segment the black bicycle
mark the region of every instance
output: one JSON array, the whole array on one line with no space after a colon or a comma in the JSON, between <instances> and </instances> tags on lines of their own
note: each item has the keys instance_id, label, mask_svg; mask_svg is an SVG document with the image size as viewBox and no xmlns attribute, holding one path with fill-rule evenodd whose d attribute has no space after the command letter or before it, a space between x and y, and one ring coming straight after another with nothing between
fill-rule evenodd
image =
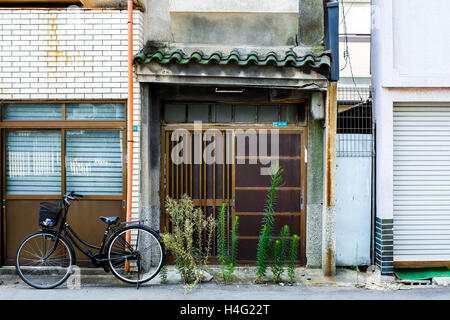
<instances>
[{"instance_id":1,"label":"black bicycle","mask_svg":"<svg viewBox=\"0 0 450 320\"><path fill-rule=\"evenodd\" d=\"M128 222L119 222L119 217L99 217L107 226L100 246L93 245L83 241L69 225L66 220L71 201L78 200L82 195L72 192L63 196L59 203L41 202L39 212L39 223L41 230L27 236L18 247L15 260L16 270L21 279L31 286L40 289L49 289L59 286L68 279L76 262L76 258L73 244L85 255L91 259L93 265L97 267L103 267L106 272L110 271L121 280L138 286L154 278L159 272L163 264L165 256L164 245L157 231L136 221ZM94 250L96 253L83 249L78 242Z\"/></svg>"}]
</instances>

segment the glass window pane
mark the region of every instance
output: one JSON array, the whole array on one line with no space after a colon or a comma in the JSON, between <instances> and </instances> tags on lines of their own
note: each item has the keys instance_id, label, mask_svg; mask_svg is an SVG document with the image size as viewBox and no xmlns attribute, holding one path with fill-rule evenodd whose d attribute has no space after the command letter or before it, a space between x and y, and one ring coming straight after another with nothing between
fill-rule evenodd
<instances>
[{"instance_id":1,"label":"glass window pane","mask_svg":"<svg viewBox=\"0 0 450 320\"><path fill-rule=\"evenodd\" d=\"M293 122L297 122L298 109L298 105L296 104L286 104L281 106L281 121L284 121L292 123Z\"/></svg>"},{"instance_id":2,"label":"glass window pane","mask_svg":"<svg viewBox=\"0 0 450 320\"><path fill-rule=\"evenodd\" d=\"M168 122L186 122L186 106L183 104L165 104L165 113L164 111L165 117L165 121Z\"/></svg>"},{"instance_id":3,"label":"glass window pane","mask_svg":"<svg viewBox=\"0 0 450 320\"><path fill-rule=\"evenodd\" d=\"M192 104L188 105L188 122L200 121L205 122L209 122L209 105L207 104Z\"/></svg>"},{"instance_id":4,"label":"glass window pane","mask_svg":"<svg viewBox=\"0 0 450 320\"><path fill-rule=\"evenodd\" d=\"M7 194L18 194L22 195L39 194L61 194L61 131L7 131L6 136L6 190Z\"/></svg>"},{"instance_id":5,"label":"glass window pane","mask_svg":"<svg viewBox=\"0 0 450 320\"><path fill-rule=\"evenodd\" d=\"M215 105L215 117L214 122L221 123L228 123L232 121L232 106L230 105Z\"/></svg>"},{"instance_id":6,"label":"glass window pane","mask_svg":"<svg viewBox=\"0 0 450 320\"><path fill-rule=\"evenodd\" d=\"M252 105L235 105L235 122L255 122L256 118L256 106Z\"/></svg>"},{"instance_id":7,"label":"glass window pane","mask_svg":"<svg viewBox=\"0 0 450 320\"><path fill-rule=\"evenodd\" d=\"M16 104L9 104L5 105L5 109L4 118L6 120L62 120L62 104L42 104L20 103Z\"/></svg>"},{"instance_id":8,"label":"glass window pane","mask_svg":"<svg viewBox=\"0 0 450 320\"><path fill-rule=\"evenodd\" d=\"M76 131L66 131L66 192L74 191L82 194L91 195L122 195L123 178L122 157L122 131L112 131L78 130Z\"/></svg>"},{"instance_id":9,"label":"glass window pane","mask_svg":"<svg viewBox=\"0 0 450 320\"><path fill-rule=\"evenodd\" d=\"M124 104L118 103L80 103L76 104L66 104L66 119L69 120L124 120L125 118Z\"/></svg>"},{"instance_id":10,"label":"glass window pane","mask_svg":"<svg viewBox=\"0 0 450 320\"><path fill-rule=\"evenodd\" d=\"M278 121L279 106L271 106L265 105L263 106L258 106L258 122L271 122Z\"/></svg>"}]
</instances>

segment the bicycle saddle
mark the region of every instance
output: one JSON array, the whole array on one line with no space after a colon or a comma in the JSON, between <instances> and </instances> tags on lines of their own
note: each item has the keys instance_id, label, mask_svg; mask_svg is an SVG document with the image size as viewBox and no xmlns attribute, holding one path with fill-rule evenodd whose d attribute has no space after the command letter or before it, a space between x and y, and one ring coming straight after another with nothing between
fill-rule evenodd
<instances>
[{"instance_id":1,"label":"bicycle saddle","mask_svg":"<svg viewBox=\"0 0 450 320\"><path fill-rule=\"evenodd\" d=\"M119 221L119 217L118 216L110 217L100 216L99 219L109 225L114 224L115 224Z\"/></svg>"}]
</instances>

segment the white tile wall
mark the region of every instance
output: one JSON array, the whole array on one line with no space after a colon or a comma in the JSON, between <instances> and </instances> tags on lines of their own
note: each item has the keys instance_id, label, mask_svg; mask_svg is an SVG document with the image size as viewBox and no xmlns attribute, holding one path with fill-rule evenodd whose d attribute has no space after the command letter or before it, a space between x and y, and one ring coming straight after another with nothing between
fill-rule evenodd
<instances>
[{"instance_id":1,"label":"white tile wall","mask_svg":"<svg viewBox=\"0 0 450 320\"><path fill-rule=\"evenodd\" d=\"M6 101L23 100L105 100L112 99L127 100L128 74L127 62L128 38L128 14L126 10L112 10L66 9L0 10L0 100ZM143 46L143 13L135 10L133 17L133 50L135 55ZM133 174L133 219L138 218L140 193L140 162L135 160ZM139 84L135 77L133 90L134 94L134 125L140 125L141 98ZM139 138L140 130L134 133L134 158L140 154Z\"/></svg>"}]
</instances>

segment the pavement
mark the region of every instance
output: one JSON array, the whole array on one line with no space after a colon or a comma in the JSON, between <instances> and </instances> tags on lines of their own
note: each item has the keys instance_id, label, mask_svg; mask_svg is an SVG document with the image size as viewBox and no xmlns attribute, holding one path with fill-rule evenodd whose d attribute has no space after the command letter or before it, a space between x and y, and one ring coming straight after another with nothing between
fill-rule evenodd
<instances>
[{"instance_id":1,"label":"pavement","mask_svg":"<svg viewBox=\"0 0 450 320\"><path fill-rule=\"evenodd\" d=\"M26 285L15 273L14 267L0 267L0 300L152 300L306 300L450 300L450 288L445 281L439 285L432 281L416 284L395 282L394 278L384 278L370 269L360 273L350 269L338 269L335 277L324 277L320 269L296 268L296 280L294 284L288 284L286 273L282 279L286 280L278 285L270 282L271 276L269 269L266 280L261 284L255 284L255 267L237 267L232 284L225 284L219 280L220 267L216 266L210 266L208 280L200 284L191 292L187 293L175 268L169 267L166 283L162 283L159 276L138 289L134 286L122 282L100 269L80 269L62 285L57 288L49 290L37 290Z\"/></svg>"}]
</instances>

